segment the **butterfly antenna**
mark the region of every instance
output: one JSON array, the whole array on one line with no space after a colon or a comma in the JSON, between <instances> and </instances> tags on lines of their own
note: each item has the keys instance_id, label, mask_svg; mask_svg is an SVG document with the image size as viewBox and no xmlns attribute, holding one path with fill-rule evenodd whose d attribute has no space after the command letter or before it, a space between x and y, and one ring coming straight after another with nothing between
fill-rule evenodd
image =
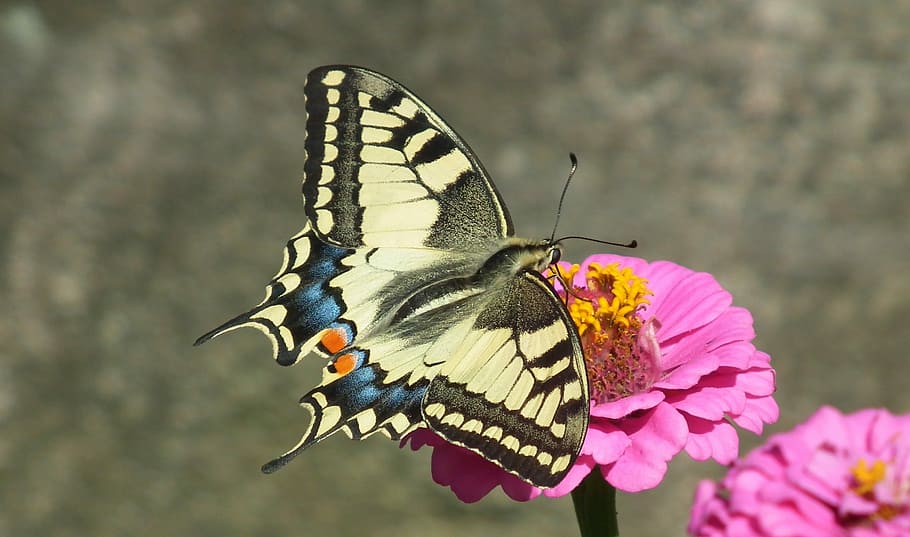
<instances>
[{"instance_id":1,"label":"butterfly antenna","mask_svg":"<svg viewBox=\"0 0 910 537\"><path fill-rule=\"evenodd\" d=\"M577 156L570 151L569 156L571 163L570 171L566 180L559 200L555 222L553 228L549 242L552 244L558 225L561 216L563 204L569 185L577 169L578 163Z\"/></svg>"},{"instance_id":2,"label":"butterfly antenna","mask_svg":"<svg viewBox=\"0 0 910 537\"><path fill-rule=\"evenodd\" d=\"M559 239L554 239L563 208L563 203L571 181L578 167L578 161L576 155L570 151L569 156L571 163L570 171L566 180L561 194L559 200L556 217L552 232L549 241L550 245L568 239L573 239L584 240L601 244L633 249L637 247L637 241L633 239L632 241L625 243L620 243L602 240L581 236L566 236Z\"/></svg>"},{"instance_id":3,"label":"butterfly antenna","mask_svg":"<svg viewBox=\"0 0 910 537\"><path fill-rule=\"evenodd\" d=\"M610 241L606 241L583 236L565 236L555 240L555 242L560 242L571 239L578 240L583 240L596 243L620 247L633 249L637 247L637 240L632 240L626 243L619 243Z\"/></svg>"}]
</instances>

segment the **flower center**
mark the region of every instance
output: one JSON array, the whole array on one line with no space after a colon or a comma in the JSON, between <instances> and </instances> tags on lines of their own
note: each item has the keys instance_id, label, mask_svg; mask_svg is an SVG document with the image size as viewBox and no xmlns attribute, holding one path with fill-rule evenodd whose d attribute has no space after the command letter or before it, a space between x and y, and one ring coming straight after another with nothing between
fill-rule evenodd
<instances>
[{"instance_id":1,"label":"flower center","mask_svg":"<svg viewBox=\"0 0 910 537\"><path fill-rule=\"evenodd\" d=\"M851 470L856 484L854 485L853 490L858 495L865 495L873 491L874 487L885 478L886 467L884 461L876 460L870 468L869 463L862 457Z\"/></svg>"},{"instance_id":2,"label":"flower center","mask_svg":"<svg viewBox=\"0 0 910 537\"><path fill-rule=\"evenodd\" d=\"M855 494L876 503L877 508L870 518L874 520L889 520L907 511L908 491L910 491L910 483L901 483L901 479L896 479L896 468L888 465L885 460L877 459L870 465L866 459L861 458L851 470L854 483L851 489ZM885 487L879 487L882 483Z\"/></svg>"},{"instance_id":3,"label":"flower center","mask_svg":"<svg viewBox=\"0 0 910 537\"><path fill-rule=\"evenodd\" d=\"M659 326L655 320L643 321L638 314L649 302L645 297L651 294L646 280L638 276L629 268L621 268L617 262L604 266L592 262L587 269L585 287L568 284L563 296L567 298L567 308L578 329L582 344L593 398L597 403L604 403L647 390L661 375L659 348L655 334ZM571 282L580 269L579 265L573 265L567 272L557 267L563 282Z\"/></svg>"}]
</instances>

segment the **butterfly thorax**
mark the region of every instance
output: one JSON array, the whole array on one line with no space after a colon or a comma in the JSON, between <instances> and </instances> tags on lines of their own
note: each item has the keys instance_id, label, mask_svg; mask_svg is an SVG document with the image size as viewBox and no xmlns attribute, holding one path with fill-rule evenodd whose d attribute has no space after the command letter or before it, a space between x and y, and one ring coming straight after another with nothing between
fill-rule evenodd
<instances>
[{"instance_id":1,"label":"butterfly thorax","mask_svg":"<svg viewBox=\"0 0 910 537\"><path fill-rule=\"evenodd\" d=\"M514 238L508 238L502 247L490 256L478 271L477 275L482 278L486 275L494 275L504 278L510 278L524 271L532 271L541 272L560 259L562 251L561 245L546 239L542 240L533 240Z\"/></svg>"},{"instance_id":2,"label":"butterfly thorax","mask_svg":"<svg viewBox=\"0 0 910 537\"><path fill-rule=\"evenodd\" d=\"M435 282L417 291L401 304L391 319L391 323L400 323L441 307L448 307L457 302L465 300L483 292L500 287L522 272L540 272L560 259L562 245L546 240L535 241L526 239L508 238L502 246L488 257L475 272L445 279Z\"/></svg>"}]
</instances>

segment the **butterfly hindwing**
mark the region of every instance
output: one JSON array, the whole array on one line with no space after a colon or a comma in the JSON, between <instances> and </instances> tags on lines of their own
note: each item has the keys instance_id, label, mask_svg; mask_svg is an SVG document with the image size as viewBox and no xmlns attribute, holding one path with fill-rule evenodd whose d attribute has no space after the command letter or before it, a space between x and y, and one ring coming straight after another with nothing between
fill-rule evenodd
<instances>
[{"instance_id":1,"label":"butterfly hindwing","mask_svg":"<svg viewBox=\"0 0 910 537\"><path fill-rule=\"evenodd\" d=\"M474 321L471 331L431 381L423 406L424 418L428 426L450 442L467 448L494 462L510 472L543 487L555 486L561 481L579 451L587 429L588 411L588 387L579 337L558 296L538 273L524 272L512 278L500 289L490 292L489 300Z\"/></svg>"},{"instance_id":2,"label":"butterfly hindwing","mask_svg":"<svg viewBox=\"0 0 910 537\"><path fill-rule=\"evenodd\" d=\"M468 448L514 474L539 486L554 486L562 480L582 445L587 425L588 389L578 336L556 293L538 273L524 272L509 279L496 291L472 292L467 279L455 280L437 295L434 309L407 317L392 326L388 334L372 336L334 355L324 375L323 383L300 400L314 417L299 443L287 453L263 468L273 472L305 449L340 429L356 440L380 431L395 440L424 424L450 442Z\"/></svg>"},{"instance_id":3,"label":"butterfly hindwing","mask_svg":"<svg viewBox=\"0 0 910 537\"><path fill-rule=\"evenodd\" d=\"M339 430L344 430L351 438L363 439L379 431L396 440L423 424L422 406L427 389L446 359L465 339L473 322L472 312L476 312L485 297L480 292L465 285L441 285L434 296L435 307L427 311L408 315L389 326L388 331L364 336L353 345L336 353L325 368L321 384L302 397L301 404L311 413L312 419L306 431L295 447L263 468L269 472L281 467L302 451Z\"/></svg>"},{"instance_id":4,"label":"butterfly hindwing","mask_svg":"<svg viewBox=\"0 0 910 537\"><path fill-rule=\"evenodd\" d=\"M388 373L376 365L368 363L368 351L352 347L338 353L328 367L323 384L303 396L299 403L312 414L307 429L297 444L285 454L263 466L263 472L270 473L279 469L301 452L338 431L343 430L353 439L360 440L380 431L396 441L421 424L421 402L430 380L423 378L409 384L405 380L388 378ZM341 376L336 366L343 363L345 368ZM415 350L409 349L411 355Z\"/></svg>"},{"instance_id":5,"label":"butterfly hindwing","mask_svg":"<svg viewBox=\"0 0 910 537\"><path fill-rule=\"evenodd\" d=\"M306 86L307 130L305 174L303 189L307 215L317 231L330 243L348 247L373 246L427 247L458 251L485 250L512 233L512 223L494 186L466 143L412 92L384 76L361 68L345 66L327 66L311 71Z\"/></svg>"}]
</instances>

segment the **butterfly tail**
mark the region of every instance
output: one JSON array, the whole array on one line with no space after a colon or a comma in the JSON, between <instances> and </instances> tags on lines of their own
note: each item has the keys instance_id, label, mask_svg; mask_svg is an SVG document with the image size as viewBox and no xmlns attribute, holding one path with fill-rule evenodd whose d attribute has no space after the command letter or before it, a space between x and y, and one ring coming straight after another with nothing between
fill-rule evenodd
<instances>
[{"instance_id":1,"label":"butterfly tail","mask_svg":"<svg viewBox=\"0 0 910 537\"><path fill-rule=\"evenodd\" d=\"M197 339L195 346L234 329L248 326L259 329L271 340L275 360L282 365L292 365L313 350L325 355L330 355L349 345L357 333L356 324L342 317L347 309L339 290L330 284L331 280L350 269L341 262L354 251L327 244L308 225L287 243L282 268L268 286L264 300L252 309L226 322Z\"/></svg>"},{"instance_id":2,"label":"butterfly tail","mask_svg":"<svg viewBox=\"0 0 910 537\"><path fill-rule=\"evenodd\" d=\"M283 467L301 452L342 429L351 439L359 440L379 432L394 440L399 440L422 423L421 404L428 385L428 380L409 384L406 378L390 381L382 369L368 360L369 352L358 348L347 348L333 356L327 369L323 384L302 397L299 403L311 413L311 419L308 428L298 443L283 455L263 465L263 473L271 473Z\"/></svg>"}]
</instances>

